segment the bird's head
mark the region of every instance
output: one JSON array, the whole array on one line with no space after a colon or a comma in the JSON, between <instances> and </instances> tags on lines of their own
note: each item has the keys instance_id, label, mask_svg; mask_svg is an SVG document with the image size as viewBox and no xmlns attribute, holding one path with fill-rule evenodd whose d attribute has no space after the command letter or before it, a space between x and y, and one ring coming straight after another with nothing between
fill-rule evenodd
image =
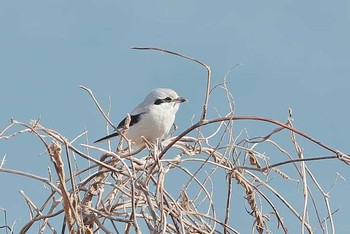
<instances>
[{"instance_id":1,"label":"bird's head","mask_svg":"<svg viewBox=\"0 0 350 234\"><path fill-rule=\"evenodd\" d=\"M175 113L178 109L180 103L187 102L187 99L178 96L178 95L174 90L165 88L158 88L153 90L152 90L145 99L145 101L144 102L155 107L156 108L164 108L169 110L173 110Z\"/></svg>"}]
</instances>

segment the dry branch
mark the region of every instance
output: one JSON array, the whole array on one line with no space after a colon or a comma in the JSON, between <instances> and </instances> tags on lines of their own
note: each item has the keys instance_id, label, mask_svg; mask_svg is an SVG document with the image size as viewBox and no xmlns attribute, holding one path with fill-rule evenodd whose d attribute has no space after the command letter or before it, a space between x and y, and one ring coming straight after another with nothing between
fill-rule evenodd
<instances>
[{"instance_id":1,"label":"dry branch","mask_svg":"<svg viewBox=\"0 0 350 234\"><path fill-rule=\"evenodd\" d=\"M294 127L291 120L291 111L286 124L273 119L256 116L235 116L233 98L227 86L227 74L223 83L213 88L221 87L226 97L229 111L223 115L216 110L217 118L207 119L208 103L211 96L215 94L211 88L210 67L200 60L175 52L159 48L147 47L132 47L138 50L155 50L188 59L202 65L207 71L207 83L201 118L181 133L164 140L161 144L148 142L147 147L131 152L130 143L121 130L122 139L115 152L80 141L81 137L87 135L86 130L71 140L56 131L41 125L38 120L27 124L14 120L0 132L0 140L10 140L21 134L31 134L41 140L56 169L45 178L26 172L4 168L7 164L1 163L0 172L26 177L45 183L51 191L47 197L43 196L43 203L39 206L35 204L23 193L25 199L33 214L30 220L21 229L21 233L32 232L34 224L39 224L41 234L48 230L55 233L58 228L56 220L64 219L65 223L61 228L61 232L78 233L164 233L240 233L235 226L240 221L234 220L238 212L243 221L251 224L252 232L269 233L278 229L285 233L294 228L291 219L297 219L301 228L301 232L317 233L319 228L324 232L335 233L334 212L331 207L329 192L325 192L315 173L308 166L315 161L336 160L349 164L350 156L335 149ZM299 180L303 185L300 195L305 198L301 211L297 209L295 204L286 198L286 193L270 181L271 176L280 181L294 183ZM244 136L244 131L238 131L234 128L237 121L255 121L259 124L269 123L272 129L267 135L252 137ZM325 150L330 155L311 156L305 154L299 141L300 137ZM115 128L108 116L100 106L92 91L84 86L79 86L88 93L108 124ZM246 202L247 210L237 210L237 193L240 189ZM287 131L292 135L291 140L280 139L281 133ZM263 150L274 148L279 153L270 155ZM1 228L14 232L6 222ZM287 151L285 145L294 146L294 151ZM320 195L324 198L322 202L315 199L316 195ZM276 217L277 225L271 223L271 216ZM129 150L123 151L121 146L127 145ZM67 158L63 160L62 151ZM87 153L83 153L83 149L88 149ZM226 187L226 195L222 192ZM242 233L249 232L245 228Z\"/></svg>"}]
</instances>

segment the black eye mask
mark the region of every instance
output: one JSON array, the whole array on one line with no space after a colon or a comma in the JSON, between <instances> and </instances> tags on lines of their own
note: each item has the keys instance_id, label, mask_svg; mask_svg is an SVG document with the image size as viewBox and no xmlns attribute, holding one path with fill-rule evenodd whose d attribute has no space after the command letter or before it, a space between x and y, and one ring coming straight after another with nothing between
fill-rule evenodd
<instances>
[{"instance_id":1,"label":"black eye mask","mask_svg":"<svg viewBox=\"0 0 350 234\"><path fill-rule=\"evenodd\" d=\"M157 99L154 103L154 105L160 105L162 103L168 103L172 101L173 100L169 97L167 97L163 99Z\"/></svg>"}]
</instances>

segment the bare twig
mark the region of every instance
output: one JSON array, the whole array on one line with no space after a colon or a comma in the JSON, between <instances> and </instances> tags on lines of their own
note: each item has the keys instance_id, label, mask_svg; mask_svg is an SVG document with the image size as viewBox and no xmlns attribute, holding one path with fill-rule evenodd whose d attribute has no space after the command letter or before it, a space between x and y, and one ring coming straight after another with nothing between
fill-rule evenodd
<instances>
[{"instance_id":1,"label":"bare twig","mask_svg":"<svg viewBox=\"0 0 350 234\"><path fill-rule=\"evenodd\" d=\"M205 95L205 101L203 106L203 110L201 120L200 122L205 122L206 120L207 110L209 99L210 92L211 78L211 71L210 66L199 60L195 58L182 54L168 50L160 48L154 47L131 47L131 49L140 50L153 50L171 54L177 56L193 61L203 66L207 71L207 83Z\"/></svg>"},{"instance_id":2,"label":"bare twig","mask_svg":"<svg viewBox=\"0 0 350 234\"><path fill-rule=\"evenodd\" d=\"M329 189L325 190L317 175L308 166L314 162L330 160L343 162L350 166L350 156L323 143L293 126L291 111L287 123L259 116L236 116L234 99L227 85L227 72L223 82L211 89L211 68L200 60L176 52L154 47L132 47L138 50L153 50L175 55L195 62L206 68L207 74L205 98L201 119L176 136L172 136L161 142L152 142L145 138L146 147L131 152L130 143L127 151L122 149L123 141L128 125L120 132L122 137L116 152L112 152L111 147L104 149L89 144L86 130L69 140L57 131L44 127L36 120L28 124L14 120L0 132L0 140L10 140L21 134L30 134L40 140L50 157L56 173L52 173L49 165L47 178L38 176L31 173L4 168L6 164L0 163L0 172L21 176L42 182L50 194L40 193L43 197L41 204L34 203L23 191L22 195L31 213L30 219L21 229L21 233L31 232L35 223L39 224L39 233L57 233L56 228L64 232L75 233L142 233L239 233L234 226L241 220L232 220L232 217L244 217L247 211L251 221L251 232L262 233L272 232L271 216L277 219L277 229L281 229L283 233L288 233L291 219L298 220L302 232L312 233L320 226L324 233L335 233L336 227L331 206L330 192L337 183L338 176ZM244 128L238 131L234 128L237 121L255 121L259 124L270 123L273 129L267 134L255 136ZM223 114L219 112L219 108L213 108L217 118L207 119L209 97L219 91L223 92L225 96L222 104L227 103L227 112ZM289 199L281 184L291 183L295 186L295 182L302 183L301 191L296 190L295 195L304 196L304 203L300 211L296 208L299 204ZM303 149L299 142L300 138L314 143L315 146L326 151L328 155L315 155ZM115 128L109 118L110 105L106 115L89 88L80 86L83 90L87 91L107 123ZM245 209L241 209L234 203L240 200L236 191L242 191L248 205ZM5 224L1 227L11 234L14 229L8 225L7 218L5 213ZM64 220L62 227L54 227L55 219ZM291 133L292 139L283 140L285 130ZM81 144L77 142L84 135L87 143ZM226 187L226 197L221 191ZM12 160L7 152L7 161ZM67 157L63 160L62 151ZM219 209L221 216L216 214Z\"/></svg>"}]
</instances>

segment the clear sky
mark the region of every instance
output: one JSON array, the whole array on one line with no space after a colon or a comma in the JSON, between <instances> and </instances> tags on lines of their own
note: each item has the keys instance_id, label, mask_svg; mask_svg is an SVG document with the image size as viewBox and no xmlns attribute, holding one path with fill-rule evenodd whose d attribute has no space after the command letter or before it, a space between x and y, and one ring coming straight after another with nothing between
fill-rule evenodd
<instances>
[{"instance_id":1,"label":"clear sky","mask_svg":"<svg viewBox=\"0 0 350 234\"><path fill-rule=\"evenodd\" d=\"M204 97L206 72L198 65L182 59L160 53L130 50L131 46L156 46L180 52L202 60L212 67L212 85L221 83L226 72L235 64L243 64L231 71L229 87L235 97L237 115L255 115L273 118L285 122L288 108L293 108L296 127L339 150L349 153L349 128L350 46L350 2L345 0L331 1L318 0L306 1L190 1L186 0L170 1L80 1L10 1L0 0L0 78L1 84L0 117L0 129L8 125L11 118L25 122L40 118L43 125L56 130L72 139L86 128L89 132L89 139L94 140L104 135L105 123L87 95L77 86L84 85L92 89L104 107L108 107L108 97L112 100L112 118L116 124L152 89L158 87L170 87L191 101L179 109L177 120L180 132L188 127L193 115L199 117ZM50 162L42 146L33 135L24 134L9 141L0 141L0 157L6 156L6 168L29 171L44 176ZM39 184L33 185L32 181L11 175L0 174L0 206L8 211L8 219L11 223L17 218L23 219L18 226L23 225L27 219L26 205L17 190L22 189L31 196L35 196L34 186L43 187ZM348 218L350 214L347 195L349 183L340 181L332 193L332 208L341 210L335 215L338 234L350 229ZM329 164L320 162L317 167L331 182L338 171L348 180L349 168L340 163ZM209 117L215 117L214 107L220 108L220 102L213 100L209 107ZM250 128L266 133L266 125L257 124ZM310 154L326 153L311 145Z\"/></svg>"}]
</instances>

